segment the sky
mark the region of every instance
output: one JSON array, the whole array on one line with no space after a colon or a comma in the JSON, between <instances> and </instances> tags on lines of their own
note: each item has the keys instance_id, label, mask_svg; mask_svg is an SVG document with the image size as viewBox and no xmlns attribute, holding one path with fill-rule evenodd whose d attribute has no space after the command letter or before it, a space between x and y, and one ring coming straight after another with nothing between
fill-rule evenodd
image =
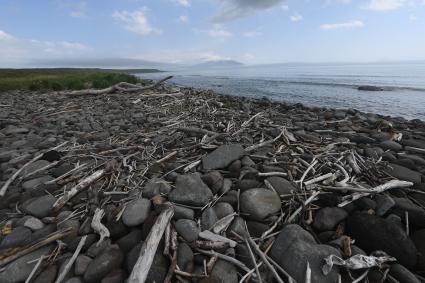
<instances>
[{"instance_id":1,"label":"sky","mask_svg":"<svg viewBox=\"0 0 425 283\"><path fill-rule=\"evenodd\" d=\"M248 64L262 64L292 62L360 62L425 60L425 0L0 0L0 67L34 66L53 62L78 60L122 58L151 60L161 62L191 64L214 60L235 60Z\"/></svg>"}]
</instances>

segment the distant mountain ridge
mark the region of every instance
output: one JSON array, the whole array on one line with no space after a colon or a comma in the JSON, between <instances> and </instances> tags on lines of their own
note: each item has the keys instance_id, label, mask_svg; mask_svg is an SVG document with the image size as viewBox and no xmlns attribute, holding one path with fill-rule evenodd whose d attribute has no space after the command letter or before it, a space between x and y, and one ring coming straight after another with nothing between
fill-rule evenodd
<instances>
[{"instance_id":1,"label":"distant mountain ridge","mask_svg":"<svg viewBox=\"0 0 425 283\"><path fill-rule=\"evenodd\" d=\"M240 62L233 60L210 60L212 61L208 61L201 63L193 65L193 67L200 68L206 68L204 67L213 68L234 67L239 67L244 66L244 64Z\"/></svg>"}]
</instances>

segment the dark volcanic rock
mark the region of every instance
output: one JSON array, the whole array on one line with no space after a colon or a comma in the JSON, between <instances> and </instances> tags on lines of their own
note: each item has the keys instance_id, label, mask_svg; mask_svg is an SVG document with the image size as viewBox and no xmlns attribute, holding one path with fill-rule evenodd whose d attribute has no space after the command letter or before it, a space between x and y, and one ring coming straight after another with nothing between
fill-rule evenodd
<instances>
[{"instance_id":1,"label":"dark volcanic rock","mask_svg":"<svg viewBox=\"0 0 425 283\"><path fill-rule=\"evenodd\" d=\"M356 241L356 245L363 249L368 253L378 250L381 250L396 258L399 262L409 268L414 267L416 263L416 248L412 241L398 224L391 220L387 219L383 219L377 216L363 213L355 213L347 218L347 233Z\"/></svg>"},{"instance_id":2,"label":"dark volcanic rock","mask_svg":"<svg viewBox=\"0 0 425 283\"><path fill-rule=\"evenodd\" d=\"M50 212L51 212L53 204L55 203L57 199L53 196L49 195L45 195L37 198L33 198L26 201L22 206L23 211L38 218L41 218L49 216Z\"/></svg>"},{"instance_id":3,"label":"dark volcanic rock","mask_svg":"<svg viewBox=\"0 0 425 283\"><path fill-rule=\"evenodd\" d=\"M421 228L425 228L425 210L420 207L414 203L409 199L405 198L394 198L395 204L395 206L394 213L398 215L403 218L405 217L405 212L408 212L409 218L409 223Z\"/></svg>"},{"instance_id":4,"label":"dark volcanic rock","mask_svg":"<svg viewBox=\"0 0 425 283\"><path fill-rule=\"evenodd\" d=\"M31 242L31 238L32 234L31 230L29 228L23 227L21 226L21 227L14 228L11 233L4 237L4 238L1 242L0 246L0 250L10 248L16 247L23 246Z\"/></svg>"},{"instance_id":5,"label":"dark volcanic rock","mask_svg":"<svg viewBox=\"0 0 425 283\"><path fill-rule=\"evenodd\" d=\"M267 217L276 213L281 209L281 205L280 198L276 193L271 190L266 189L262 188L255 188L246 191L241 194L240 199L241 212L247 214L249 218L256 220L262 220Z\"/></svg>"},{"instance_id":6,"label":"dark volcanic rock","mask_svg":"<svg viewBox=\"0 0 425 283\"><path fill-rule=\"evenodd\" d=\"M149 214L151 206L151 202L147 199L141 198L142 199L138 199L134 200L127 204L122 216L123 223L127 226L131 227L133 226L137 226L141 224L145 221Z\"/></svg>"},{"instance_id":7,"label":"dark volcanic rock","mask_svg":"<svg viewBox=\"0 0 425 283\"><path fill-rule=\"evenodd\" d=\"M149 180L142 192L143 196L150 199L159 194L167 194L171 191L171 187L168 183L163 180L162 180L152 179L154 180Z\"/></svg>"},{"instance_id":8,"label":"dark volcanic rock","mask_svg":"<svg viewBox=\"0 0 425 283\"><path fill-rule=\"evenodd\" d=\"M123 260L123 254L119 247L115 245L111 245L108 249L105 250L90 262L84 275L84 281L88 283L96 283L101 281L108 273L114 269L119 267Z\"/></svg>"},{"instance_id":9,"label":"dark volcanic rock","mask_svg":"<svg viewBox=\"0 0 425 283\"><path fill-rule=\"evenodd\" d=\"M425 271L425 229L424 229L414 232L411 237L417 249L418 253L416 269L423 272Z\"/></svg>"},{"instance_id":10,"label":"dark volcanic rock","mask_svg":"<svg viewBox=\"0 0 425 283\"><path fill-rule=\"evenodd\" d=\"M266 185L267 183L280 195L289 195L297 191L297 188L289 181L284 178L280 177L270 177L265 180Z\"/></svg>"},{"instance_id":11,"label":"dark volcanic rock","mask_svg":"<svg viewBox=\"0 0 425 283\"><path fill-rule=\"evenodd\" d=\"M323 259L332 254L340 256L340 252L336 249L327 245L320 245L315 242L313 236L299 226L294 224L291 224L284 227L276 239L269 255L298 282L305 282L305 272L308 260L311 270L311 282L332 283L337 282L338 274L338 268L334 267L330 273L326 276L322 274L322 267L324 263Z\"/></svg>"},{"instance_id":12,"label":"dark volcanic rock","mask_svg":"<svg viewBox=\"0 0 425 283\"><path fill-rule=\"evenodd\" d=\"M219 147L215 150L202 158L202 163L203 169L208 170L212 170L225 168L229 165L234 161L240 159L245 153L245 152L242 146L238 144L230 144L228 145L223 145Z\"/></svg>"},{"instance_id":13,"label":"dark volcanic rock","mask_svg":"<svg viewBox=\"0 0 425 283\"><path fill-rule=\"evenodd\" d=\"M235 266L235 265L223 260L218 260L214 266L214 267L211 273L208 278L205 278L199 281L201 283L237 283L238 281L237 270Z\"/></svg>"},{"instance_id":14,"label":"dark volcanic rock","mask_svg":"<svg viewBox=\"0 0 425 283\"><path fill-rule=\"evenodd\" d=\"M37 259L44 255L48 254L52 251L53 247L52 246L48 246L39 249L35 251L21 257L5 266L3 271L0 274L0 282L5 283L17 283L24 282L27 278L33 269L37 262Z\"/></svg>"},{"instance_id":15,"label":"dark volcanic rock","mask_svg":"<svg viewBox=\"0 0 425 283\"><path fill-rule=\"evenodd\" d=\"M348 214L344 209L336 207L327 207L320 209L316 214L314 218L313 227L318 230L321 231L325 231L334 230L338 224L348 216Z\"/></svg>"},{"instance_id":16,"label":"dark volcanic rock","mask_svg":"<svg viewBox=\"0 0 425 283\"><path fill-rule=\"evenodd\" d=\"M363 86L358 86L358 90L363 91L384 91L384 88L376 86L366 85L361 85Z\"/></svg>"},{"instance_id":17,"label":"dark volcanic rock","mask_svg":"<svg viewBox=\"0 0 425 283\"><path fill-rule=\"evenodd\" d=\"M415 277L415 275L406 268L403 266L399 264L394 264L392 265L391 265L389 274L401 283L420 283L421 281Z\"/></svg>"},{"instance_id":18,"label":"dark volcanic rock","mask_svg":"<svg viewBox=\"0 0 425 283\"><path fill-rule=\"evenodd\" d=\"M200 232L200 230L197 225L195 221L187 219L179 219L175 224L175 228L176 230L179 234L184 239L189 242L192 242L198 239L198 236Z\"/></svg>"},{"instance_id":19,"label":"dark volcanic rock","mask_svg":"<svg viewBox=\"0 0 425 283\"><path fill-rule=\"evenodd\" d=\"M379 144L380 147L385 150L391 150L397 152L401 150L402 150L402 145L394 141L388 140L389 141L384 141Z\"/></svg>"},{"instance_id":20,"label":"dark volcanic rock","mask_svg":"<svg viewBox=\"0 0 425 283\"><path fill-rule=\"evenodd\" d=\"M206 205L213 196L211 191L207 185L202 181L199 174L195 174L183 175L178 176L175 185L176 188L169 193L169 197L170 201L180 204L196 206L202 206Z\"/></svg>"},{"instance_id":21,"label":"dark volcanic rock","mask_svg":"<svg viewBox=\"0 0 425 283\"><path fill-rule=\"evenodd\" d=\"M393 163L394 164L390 164L391 169L390 167L385 171L392 176L398 179L412 182L416 184L420 184L421 182L421 174L418 172L411 170L407 168Z\"/></svg>"}]
</instances>

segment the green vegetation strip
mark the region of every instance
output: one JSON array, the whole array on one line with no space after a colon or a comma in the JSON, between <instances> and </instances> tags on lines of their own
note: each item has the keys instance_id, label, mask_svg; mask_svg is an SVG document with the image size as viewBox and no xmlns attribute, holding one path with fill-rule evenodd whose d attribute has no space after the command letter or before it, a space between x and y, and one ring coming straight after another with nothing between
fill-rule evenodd
<instances>
[{"instance_id":1,"label":"green vegetation strip","mask_svg":"<svg viewBox=\"0 0 425 283\"><path fill-rule=\"evenodd\" d=\"M15 90L31 90L35 91L44 90L52 90L56 91L65 90L77 90L89 88L105 88L120 82L137 83L142 81L131 73L139 73L158 72L158 70L148 69L126 70L91 69L0 69L0 91Z\"/></svg>"}]
</instances>

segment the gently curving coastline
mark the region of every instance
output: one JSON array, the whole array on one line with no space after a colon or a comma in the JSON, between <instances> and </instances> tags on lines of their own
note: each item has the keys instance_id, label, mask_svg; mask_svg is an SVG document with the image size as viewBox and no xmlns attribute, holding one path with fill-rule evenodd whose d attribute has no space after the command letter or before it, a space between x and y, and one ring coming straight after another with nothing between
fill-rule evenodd
<instances>
[{"instance_id":1,"label":"gently curving coastline","mask_svg":"<svg viewBox=\"0 0 425 283\"><path fill-rule=\"evenodd\" d=\"M419 120L409 120L362 112L352 109L307 108L300 104L291 105L268 100L219 95L212 91L153 84L148 88L127 93L121 88L101 95L97 92L77 96L55 92L8 91L0 93L0 157L1 189L0 282L69 282L136 282L303 282L339 282L353 282L367 276L371 282L422 282L425 272L425 123Z\"/></svg>"}]
</instances>

